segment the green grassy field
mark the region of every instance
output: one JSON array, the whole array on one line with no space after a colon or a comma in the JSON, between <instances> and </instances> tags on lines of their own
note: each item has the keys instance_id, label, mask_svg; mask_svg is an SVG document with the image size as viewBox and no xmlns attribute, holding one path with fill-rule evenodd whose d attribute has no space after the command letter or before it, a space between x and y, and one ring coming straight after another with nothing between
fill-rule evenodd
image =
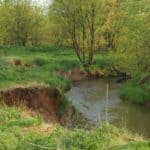
<instances>
[{"instance_id":1,"label":"green grassy field","mask_svg":"<svg viewBox=\"0 0 150 150\"><path fill-rule=\"evenodd\" d=\"M31 48L19 47L14 47L8 48L4 47L6 48L0 48L0 52L1 56L0 61L0 82L1 80L0 87L2 89L12 87L14 87L18 85L23 85L42 84L50 86L59 87L62 89L67 86L68 86L69 82L70 81L66 82L63 77L59 74L59 71L63 70L67 70L72 68L79 67L79 63L74 55L72 50L70 49L58 49L54 47ZM14 61L18 61L18 60L22 62L22 65L18 65L18 66L14 65ZM31 65L31 67L27 67L24 65Z\"/></svg>"},{"instance_id":2,"label":"green grassy field","mask_svg":"<svg viewBox=\"0 0 150 150\"><path fill-rule=\"evenodd\" d=\"M4 105L0 107L0 149L3 150L40 150L44 149L53 150L149 150L150 146L150 142L137 135L123 129L118 129L110 125L104 125L96 128L92 130L87 130L75 128L71 130L62 127L58 125L50 124L43 121L42 117L35 114L33 115L31 111L24 107L17 108L15 107L8 107Z\"/></svg>"}]
</instances>

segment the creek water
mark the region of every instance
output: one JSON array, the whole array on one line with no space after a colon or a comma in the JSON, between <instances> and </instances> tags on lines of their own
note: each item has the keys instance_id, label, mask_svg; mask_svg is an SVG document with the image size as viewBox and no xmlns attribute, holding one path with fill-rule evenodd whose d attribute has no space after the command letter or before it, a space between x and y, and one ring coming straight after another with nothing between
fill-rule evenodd
<instances>
[{"instance_id":1,"label":"creek water","mask_svg":"<svg viewBox=\"0 0 150 150\"><path fill-rule=\"evenodd\" d=\"M66 93L66 95L69 101L71 101L78 111L82 113L85 118L86 118L92 123L96 125L106 122L108 122L118 127L123 127L136 132L140 134L145 136L150 137L150 109L143 106L139 106L134 104L130 104L121 100L119 97L119 90L121 85L117 83L113 80L105 79L100 79L96 80L91 80L76 82L73 85L73 86L70 91ZM107 89L107 85L109 86L108 89L108 100L106 97Z\"/></svg>"}]
</instances>

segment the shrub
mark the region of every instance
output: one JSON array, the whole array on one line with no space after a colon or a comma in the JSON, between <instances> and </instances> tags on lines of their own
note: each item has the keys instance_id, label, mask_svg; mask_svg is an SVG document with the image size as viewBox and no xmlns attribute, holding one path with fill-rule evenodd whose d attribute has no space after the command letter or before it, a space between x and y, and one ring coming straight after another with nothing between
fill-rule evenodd
<instances>
[{"instance_id":1,"label":"shrub","mask_svg":"<svg viewBox=\"0 0 150 150\"><path fill-rule=\"evenodd\" d=\"M134 77L133 78L133 79L128 81L128 82L123 85L120 91L120 96L122 99L133 103L144 104L150 101L149 85L149 83L146 83L148 82L142 84L142 86L140 83L143 77L143 75L138 75Z\"/></svg>"}]
</instances>

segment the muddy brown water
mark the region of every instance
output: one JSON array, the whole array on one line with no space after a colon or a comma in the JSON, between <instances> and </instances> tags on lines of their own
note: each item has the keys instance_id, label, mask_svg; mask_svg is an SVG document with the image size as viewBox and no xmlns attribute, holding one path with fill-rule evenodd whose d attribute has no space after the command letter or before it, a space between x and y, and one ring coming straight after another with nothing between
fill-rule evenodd
<instances>
[{"instance_id":1,"label":"muddy brown water","mask_svg":"<svg viewBox=\"0 0 150 150\"><path fill-rule=\"evenodd\" d=\"M70 91L66 93L67 98L69 99L79 112L81 112L88 120L96 125L106 122L108 122L118 127L123 127L136 132L140 134L145 136L150 137L150 109L143 106L139 106L134 104L130 104L126 102L123 102L119 97L119 90L121 85L117 83L113 80L104 79L100 79L98 80L94 80L82 81L74 83L73 86ZM106 101L106 90L107 84L109 84L109 90L108 101Z\"/></svg>"}]
</instances>

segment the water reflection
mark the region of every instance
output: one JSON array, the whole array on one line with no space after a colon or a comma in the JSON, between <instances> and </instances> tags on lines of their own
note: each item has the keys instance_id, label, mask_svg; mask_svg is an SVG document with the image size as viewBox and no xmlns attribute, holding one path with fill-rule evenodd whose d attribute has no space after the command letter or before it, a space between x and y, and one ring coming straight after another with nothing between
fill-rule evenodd
<instances>
[{"instance_id":1,"label":"water reflection","mask_svg":"<svg viewBox=\"0 0 150 150\"><path fill-rule=\"evenodd\" d=\"M66 95L70 101L72 101L73 105L87 118L92 122L96 124L98 124L105 121L106 119L106 84L109 83L109 102L107 106L108 110L108 120L110 123L119 127L125 127L131 130L133 130L139 133L150 137L150 111L149 109L144 107L126 103L119 99L118 93L120 86L120 85L113 81L101 79L101 80L84 81L80 82L74 84L72 88Z\"/></svg>"}]
</instances>

